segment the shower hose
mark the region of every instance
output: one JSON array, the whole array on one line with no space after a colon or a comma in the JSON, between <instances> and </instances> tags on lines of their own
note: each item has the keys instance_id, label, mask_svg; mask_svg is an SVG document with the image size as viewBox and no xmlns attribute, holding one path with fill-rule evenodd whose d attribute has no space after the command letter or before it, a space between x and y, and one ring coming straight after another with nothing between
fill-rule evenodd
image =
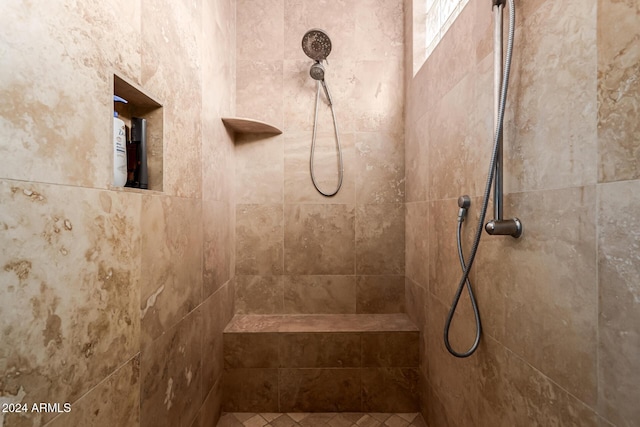
<instances>
[{"instance_id":1,"label":"shower hose","mask_svg":"<svg viewBox=\"0 0 640 427\"><path fill-rule=\"evenodd\" d=\"M503 125L513 46L515 19L515 9L513 0L509 0L509 25L507 49L499 101L497 122L494 137L493 150L477 228L468 261L465 263L461 239L461 232L464 215L459 215L457 230L458 255L463 273L446 320L444 330L444 344L451 355L461 358L469 357L477 350L481 335L481 324L479 312L470 281L468 277L477 253L488 206L497 160ZM473 344L467 351L459 352L453 349L450 343L449 336L450 327L459 301L465 285L468 291L475 318L476 328L476 336ZM495 50L502 46L495 46Z\"/></svg>"},{"instance_id":2,"label":"shower hose","mask_svg":"<svg viewBox=\"0 0 640 427\"><path fill-rule=\"evenodd\" d=\"M334 107L325 82L317 81L317 89L314 120L312 142L310 156L310 172L312 181L314 186L319 193L326 197L331 197L337 194L341 187L343 180L343 162L342 153L338 128ZM314 158L317 133L318 112L321 93L321 86L324 86L327 96L327 100L331 110L337 147L339 162L339 170L338 183L334 192L325 192L320 189L315 177L314 168Z\"/></svg>"}]
</instances>

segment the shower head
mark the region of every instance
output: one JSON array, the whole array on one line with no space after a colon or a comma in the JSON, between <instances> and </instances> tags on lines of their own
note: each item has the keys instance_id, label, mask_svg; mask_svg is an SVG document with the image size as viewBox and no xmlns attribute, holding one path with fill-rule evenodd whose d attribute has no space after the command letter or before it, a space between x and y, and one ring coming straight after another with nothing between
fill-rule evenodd
<instances>
[{"instance_id":1,"label":"shower head","mask_svg":"<svg viewBox=\"0 0 640 427\"><path fill-rule=\"evenodd\" d=\"M314 79L320 81L324 81L325 69L323 65L319 62L316 62L311 66L310 71L310 76Z\"/></svg>"},{"instance_id":2,"label":"shower head","mask_svg":"<svg viewBox=\"0 0 640 427\"><path fill-rule=\"evenodd\" d=\"M314 28L305 33L302 40L302 49L307 56L316 61L321 61L326 59L330 53L332 45L328 35L324 30Z\"/></svg>"}]
</instances>

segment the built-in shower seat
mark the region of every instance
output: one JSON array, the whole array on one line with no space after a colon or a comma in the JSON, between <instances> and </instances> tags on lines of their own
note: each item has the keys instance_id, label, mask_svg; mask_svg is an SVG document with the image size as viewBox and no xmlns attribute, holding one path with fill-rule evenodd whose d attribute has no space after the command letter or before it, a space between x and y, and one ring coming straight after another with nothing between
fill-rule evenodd
<instances>
[{"instance_id":1,"label":"built-in shower seat","mask_svg":"<svg viewBox=\"0 0 640 427\"><path fill-rule=\"evenodd\" d=\"M229 412L411 412L418 412L419 330L405 314L285 314L281 315L236 315L226 327L223 335L224 359L223 392L223 410Z\"/></svg>"}]
</instances>

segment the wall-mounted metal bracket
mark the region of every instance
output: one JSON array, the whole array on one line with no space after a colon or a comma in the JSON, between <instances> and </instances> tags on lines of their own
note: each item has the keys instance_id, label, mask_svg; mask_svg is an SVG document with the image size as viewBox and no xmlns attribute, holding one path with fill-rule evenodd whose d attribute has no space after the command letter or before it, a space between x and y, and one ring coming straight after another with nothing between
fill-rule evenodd
<instances>
[{"instance_id":1,"label":"wall-mounted metal bracket","mask_svg":"<svg viewBox=\"0 0 640 427\"><path fill-rule=\"evenodd\" d=\"M485 225L485 229L488 234L493 235L509 235L515 238L519 238L522 234L523 228L521 221L517 218L514 218L506 220L494 220L490 221Z\"/></svg>"}]
</instances>

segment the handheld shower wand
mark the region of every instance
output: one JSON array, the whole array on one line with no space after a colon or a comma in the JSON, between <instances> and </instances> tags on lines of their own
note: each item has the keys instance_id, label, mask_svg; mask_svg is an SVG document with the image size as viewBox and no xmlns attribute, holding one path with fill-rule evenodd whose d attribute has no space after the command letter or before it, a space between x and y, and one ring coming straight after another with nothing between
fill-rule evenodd
<instances>
[{"instance_id":1,"label":"handheld shower wand","mask_svg":"<svg viewBox=\"0 0 640 427\"><path fill-rule=\"evenodd\" d=\"M327 85L324 78L325 73L325 69L321 62L318 61L311 66L310 71L310 76L315 80L319 81L323 88L328 102L329 106L333 105L332 99Z\"/></svg>"},{"instance_id":2,"label":"handheld shower wand","mask_svg":"<svg viewBox=\"0 0 640 427\"><path fill-rule=\"evenodd\" d=\"M317 81L318 90L317 88L312 141L310 155L310 172L313 185L319 193L326 197L331 197L337 194L343 182L343 162L337 123L333 102L328 86L325 80L325 68L322 63L327 57L331 51L331 41L327 33L319 29L311 29L303 36L302 43L302 48L305 54L315 61L311 67L309 73L312 78ZM332 192L325 192L320 189L315 177L314 168L314 158L317 129L318 113L320 94L320 85L323 89L329 106L331 110L333 121L338 154L339 161L338 182L336 189Z\"/></svg>"}]
</instances>

